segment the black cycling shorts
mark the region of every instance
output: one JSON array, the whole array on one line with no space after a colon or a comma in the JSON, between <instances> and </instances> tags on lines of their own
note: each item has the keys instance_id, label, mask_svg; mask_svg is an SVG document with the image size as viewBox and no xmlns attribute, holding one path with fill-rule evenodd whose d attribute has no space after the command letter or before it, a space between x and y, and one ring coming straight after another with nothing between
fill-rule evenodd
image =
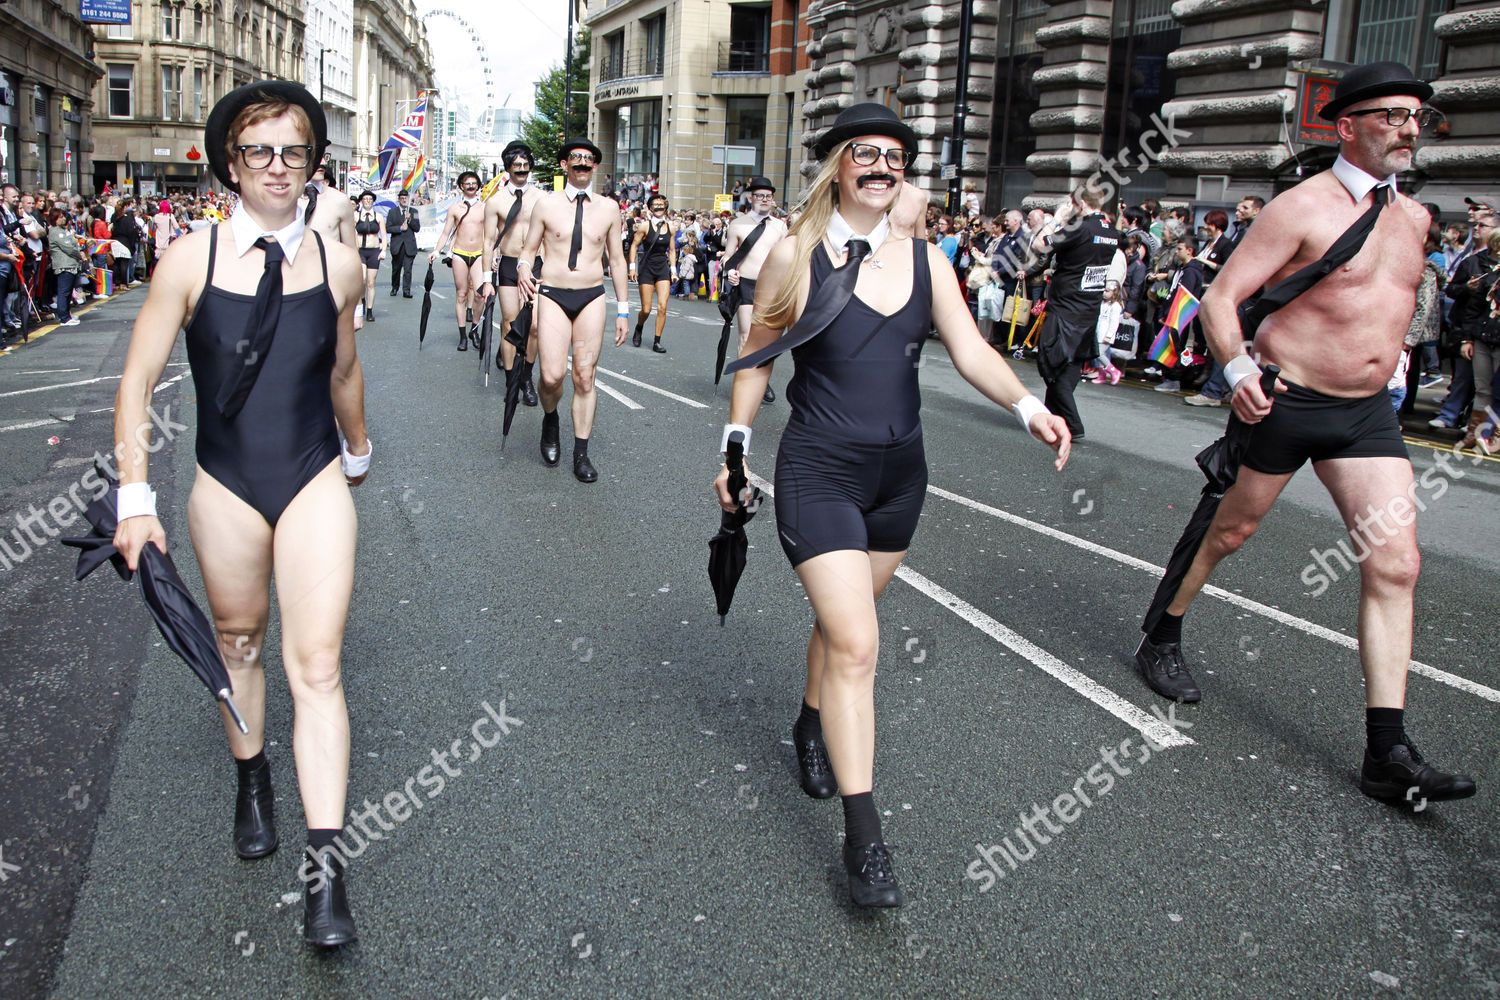
<instances>
[{"instance_id":1,"label":"black cycling shorts","mask_svg":"<svg viewBox=\"0 0 1500 1000\"><path fill-rule=\"evenodd\" d=\"M1291 474L1308 461L1317 462L1332 459L1386 457L1409 459L1396 412L1386 388L1366 398L1333 397L1283 380L1289 391L1275 395L1270 414L1256 425L1242 464L1255 471L1275 475Z\"/></svg>"}]
</instances>

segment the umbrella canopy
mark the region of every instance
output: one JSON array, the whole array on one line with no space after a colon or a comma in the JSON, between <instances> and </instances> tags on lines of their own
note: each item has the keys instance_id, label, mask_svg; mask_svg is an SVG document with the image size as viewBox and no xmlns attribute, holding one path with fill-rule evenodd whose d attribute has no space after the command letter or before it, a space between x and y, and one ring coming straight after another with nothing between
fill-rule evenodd
<instances>
[{"instance_id":1,"label":"umbrella canopy","mask_svg":"<svg viewBox=\"0 0 1500 1000\"><path fill-rule=\"evenodd\" d=\"M1181 537L1175 545L1142 626L1143 632L1151 632L1172 601L1193 562L1225 493L1235 483L1245 453L1254 434L1255 425L1245 423L1231 412L1225 434L1198 454L1195 459L1207 480L1197 505ZM1280 367L1269 363L1260 375L1260 385L1267 398L1271 398Z\"/></svg>"},{"instance_id":2,"label":"umbrella canopy","mask_svg":"<svg viewBox=\"0 0 1500 1000\"><path fill-rule=\"evenodd\" d=\"M719 301L720 312L725 319L717 346L714 379L715 386L720 383L726 359L728 341L735 323L735 318L740 297L739 286L729 285Z\"/></svg>"},{"instance_id":3,"label":"umbrella canopy","mask_svg":"<svg viewBox=\"0 0 1500 1000\"><path fill-rule=\"evenodd\" d=\"M424 292L420 315L419 340L419 352L426 335L429 315L432 307L432 289L434 282L434 273L433 264L429 262L423 285Z\"/></svg>"},{"instance_id":4,"label":"umbrella canopy","mask_svg":"<svg viewBox=\"0 0 1500 1000\"><path fill-rule=\"evenodd\" d=\"M138 574L147 609L169 647L186 662L214 696L224 704L242 733L248 733L248 728L231 697L231 683L220 652L215 629L193 599L170 556L149 542L141 551ZM115 482L100 468L100 475L110 487L105 494L88 505L84 514L94 530L86 537L61 539L62 544L81 549L74 578L80 580L106 561L111 562L122 579L129 580L132 575L112 541L116 529Z\"/></svg>"},{"instance_id":5,"label":"umbrella canopy","mask_svg":"<svg viewBox=\"0 0 1500 1000\"><path fill-rule=\"evenodd\" d=\"M709 540L710 554L708 569L711 584L715 595L717 611L723 626L739 580L745 567L748 542L744 527L759 508L763 495L759 488L748 488L743 465L743 434L737 431L730 435L726 456L726 463L730 471L728 486L731 494L741 500L741 506L733 512L722 512L720 530Z\"/></svg>"}]
</instances>

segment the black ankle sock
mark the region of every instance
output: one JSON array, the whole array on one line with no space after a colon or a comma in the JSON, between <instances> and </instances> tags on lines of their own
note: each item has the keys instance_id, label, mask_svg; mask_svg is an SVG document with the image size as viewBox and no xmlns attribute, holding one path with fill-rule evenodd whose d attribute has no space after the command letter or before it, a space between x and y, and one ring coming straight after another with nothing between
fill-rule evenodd
<instances>
[{"instance_id":1,"label":"black ankle sock","mask_svg":"<svg viewBox=\"0 0 1500 1000\"><path fill-rule=\"evenodd\" d=\"M246 781L251 774L266 765L267 761L263 750L248 759L242 759L236 758L238 776L241 782Z\"/></svg>"},{"instance_id":2,"label":"black ankle sock","mask_svg":"<svg viewBox=\"0 0 1500 1000\"><path fill-rule=\"evenodd\" d=\"M1408 743L1404 730L1404 710L1393 708L1366 708L1367 746L1375 756L1384 758L1395 745Z\"/></svg>"},{"instance_id":3,"label":"black ankle sock","mask_svg":"<svg viewBox=\"0 0 1500 1000\"><path fill-rule=\"evenodd\" d=\"M1183 615L1173 615L1169 612L1163 612L1158 622L1147 636L1154 644L1173 643L1180 643L1182 638Z\"/></svg>"},{"instance_id":4,"label":"black ankle sock","mask_svg":"<svg viewBox=\"0 0 1500 1000\"><path fill-rule=\"evenodd\" d=\"M820 710L811 707L804 699L801 706L801 711L794 725L794 740L800 743L822 735L820 716Z\"/></svg>"},{"instance_id":5,"label":"black ankle sock","mask_svg":"<svg viewBox=\"0 0 1500 1000\"><path fill-rule=\"evenodd\" d=\"M587 455L589 440L588 438L579 438L574 436L574 446L573 450L575 461L579 458Z\"/></svg>"},{"instance_id":6,"label":"black ankle sock","mask_svg":"<svg viewBox=\"0 0 1500 1000\"><path fill-rule=\"evenodd\" d=\"M879 816L873 803L873 792L841 796L845 820L846 844L861 846L881 841L881 829Z\"/></svg>"},{"instance_id":7,"label":"black ankle sock","mask_svg":"<svg viewBox=\"0 0 1500 1000\"><path fill-rule=\"evenodd\" d=\"M309 829L307 831L308 846L315 852L323 848L334 846L334 838L341 834L342 830L338 828L328 829Z\"/></svg>"},{"instance_id":8,"label":"black ankle sock","mask_svg":"<svg viewBox=\"0 0 1500 1000\"><path fill-rule=\"evenodd\" d=\"M543 416L544 426L549 425L556 426L559 422L558 410L554 410L550 412L544 411Z\"/></svg>"}]
</instances>

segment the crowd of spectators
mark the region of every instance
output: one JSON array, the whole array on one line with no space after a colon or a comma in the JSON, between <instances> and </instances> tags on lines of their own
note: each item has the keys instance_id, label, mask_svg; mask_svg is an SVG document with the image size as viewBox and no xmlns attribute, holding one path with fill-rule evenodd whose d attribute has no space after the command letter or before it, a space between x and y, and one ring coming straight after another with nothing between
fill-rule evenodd
<instances>
[{"instance_id":1,"label":"crowd of spectators","mask_svg":"<svg viewBox=\"0 0 1500 1000\"><path fill-rule=\"evenodd\" d=\"M74 327L81 321L73 314L73 306L137 286L150 275L159 257L176 237L227 217L234 196L177 194L144 200L111 191L89 199L63 191L24 192L9 182L0 189L0 223L5 239L0 244L1 337L6 344L45 322Z\"/></svg>"}]
</instances>

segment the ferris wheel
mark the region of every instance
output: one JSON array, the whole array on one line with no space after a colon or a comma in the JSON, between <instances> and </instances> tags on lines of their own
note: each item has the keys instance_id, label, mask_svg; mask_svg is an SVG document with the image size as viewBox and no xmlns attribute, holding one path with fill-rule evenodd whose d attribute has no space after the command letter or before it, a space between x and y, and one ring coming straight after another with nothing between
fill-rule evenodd
<instances>
[{"instance_id":1,"label":"ferris wheel","mask_svg":"<svg viewBox=\"0 0 1500 1000\"><path fill-rule=\"evenodd\" d=\"M450 86L442 88L451 93L474 86L476 69L482 80L487 107L497 106L497 89L487 46L474 26L458 12L444 8L435 8L420 15L425 23L435 19L451 22L464 32L472 48L465 54L446 53L438 57L438 75L449 77Z\"/></svg>"}]
</instances>

